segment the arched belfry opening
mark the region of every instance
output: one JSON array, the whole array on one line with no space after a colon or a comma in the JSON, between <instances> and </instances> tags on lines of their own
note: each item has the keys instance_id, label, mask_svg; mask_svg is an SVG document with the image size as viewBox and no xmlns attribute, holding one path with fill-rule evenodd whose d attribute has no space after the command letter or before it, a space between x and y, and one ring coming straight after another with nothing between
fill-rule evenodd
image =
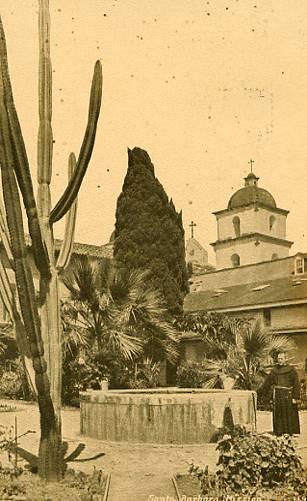
<instances>
[{"instance_id":1,"label":"arched belfry opening","mask_svg":"<svg viewBox=\"0 0 307 501\"><path fill-rule=\"evenodd\" d=\"M236 238L237 236L238 238L241 234L241 225L240 218L237 216L235 216L232 221L233 221L233 225Z\"/></svg>"},{"instance_id":2,"label":"arched belfry opening","mask_svg":"<svg viewBox=\"0 0 307 501\"><path fill-rule=\"evenodd\" d=\"M235 267L239 267L240 265L240 256L236 253L231 256L231 258L232 266Z\"/></svg>"},{"instance_id":3,"label":"arched belfry opening","mask_svg":"<svg viewBox=\"0 0 307 501\"><path fill-rule=\"evenodd\" d=\"M276 219L277 218L273 215L272 214L269 218L269 229L271 232L274 228L275 223Z\"/></svg>"}]
</instances>

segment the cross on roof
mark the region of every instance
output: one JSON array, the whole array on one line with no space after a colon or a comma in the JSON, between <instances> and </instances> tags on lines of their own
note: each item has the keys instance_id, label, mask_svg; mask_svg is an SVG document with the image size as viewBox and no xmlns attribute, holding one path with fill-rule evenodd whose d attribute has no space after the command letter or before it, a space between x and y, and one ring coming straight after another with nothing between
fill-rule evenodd
<instances>
[{"instance_id":1,"label":"cross on roof","mask_svg":"<svg viewBox=\"0 0 307 501\"><path fill-rule=\"evenodd\" d=\"M248 162L251 166L251 174L253 171L253 163L256 162L252 159L251 158L249 162Z\"/></svg>"},{"instance_id":2,"label":"cross on roof","mask_svg":"<svg viewBox=\"0 0 307 501\"><path fill-rule=\"evenodd\" d=\"M194 227L198 226L197 225L197 224L193 222L195 221L191 221L190 225L189 226L191 229L191 238L194 238Z\"/></svg>"}]
</instances>

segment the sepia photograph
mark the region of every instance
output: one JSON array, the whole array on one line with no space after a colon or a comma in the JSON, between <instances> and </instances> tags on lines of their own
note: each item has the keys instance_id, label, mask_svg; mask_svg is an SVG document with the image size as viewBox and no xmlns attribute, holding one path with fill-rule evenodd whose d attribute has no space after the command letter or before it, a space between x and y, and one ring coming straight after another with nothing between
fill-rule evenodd
<instances>
[{"instance_id":1,"label":"sepia photograph","mask_svg":"<svg viewBox=\"0 0 307 501\"><path fill-rule=\"evenodd\" d=\"M307 501L307 202L305 182L307 169L307 2L301 0L0 0L0 500L25 501L294 501Z\"/></svg>"}]
</instances>

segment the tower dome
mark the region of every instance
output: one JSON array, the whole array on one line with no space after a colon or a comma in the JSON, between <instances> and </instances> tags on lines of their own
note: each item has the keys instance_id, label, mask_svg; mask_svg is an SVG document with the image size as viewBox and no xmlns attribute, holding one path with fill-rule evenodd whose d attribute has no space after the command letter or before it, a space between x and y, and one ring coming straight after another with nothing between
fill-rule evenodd
<instances>
[{"instance_id":1,"label":"tower dome","mask_svg":"<svg viewBox=\"0 0 307 501\"><path fill-rule=\"evenodd\" d=\"M276 203L272 195L266 190L258 187L258 182L259 178L252 172L248 174L248 176L244 178L245 182L245 186L234 193L231 197L228 204L228 209L232 209L247 206L256 203L258 203L266 207L273 208L277 207Z\"/></svg>"}]
</instances>

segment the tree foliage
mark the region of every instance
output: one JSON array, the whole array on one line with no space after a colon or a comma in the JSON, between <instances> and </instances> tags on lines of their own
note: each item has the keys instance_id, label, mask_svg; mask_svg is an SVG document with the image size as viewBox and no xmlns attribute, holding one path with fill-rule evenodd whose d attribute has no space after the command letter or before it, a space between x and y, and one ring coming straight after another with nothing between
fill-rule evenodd
<instances>
[{"instance_id":1,"label":"tree foliage","mask_svg":"<svg viewBox=\"0 0 307 501\"><path fill-rule=\"evenodd\" d=\"M222 313L205 311L185 314L175 319L175 327L182 332L196 332L204 343L206 367L205 371L206 387L216 387L222 377L231 377L235 379L236 387L244 389L256 389L265 375L267 370L270 366L270 360L280 351L292 352L296 347L292 339L286 336L276 335L266 328L260 320L252 321L242 317L233 317Z\"/></svg>"},{"instance_id":2,"label":"tree foliage","mask_svg":"<svg viewBox=\"0 0 307 501\"><path fill-rule=\"evenodd\" d=\"M70 294L69 299L62 304L62 317L67 348L73 348L83 340L83 349L87 347L99 353L106 349L114 355L128 361L136 360L140 355L155 360L167 359L174 362L178 354L177 347L178 343L177 332L170 321L163 299L160 293L154 290L148 281L146 272L136 272L127 273L120 270L115 270L110 260L91 261L87 256L75 256L72 261L71 266L62 279Z\"/></svg>"},{"instance_id":3,"label":"tree foliage","mask_svg":"<svg viewBox=\"0 0 307 501\"><path fill-rule=\"evenodd\" d=\"M154 288L162 292L165 298L168 309L171 313L178 313L182 311L183 299L188 290L187 272L185 261L185 255L184 232L182 222L182 214L177 212L172 200L169 200L164 188L155 176L154 167L147 152L139 148L128 150L128 168L121 193L117 202L115 231L114 256L118 267L126 268L129 272L142 269L149 270L148 279Z\"/></svg>"}]
</instances>

